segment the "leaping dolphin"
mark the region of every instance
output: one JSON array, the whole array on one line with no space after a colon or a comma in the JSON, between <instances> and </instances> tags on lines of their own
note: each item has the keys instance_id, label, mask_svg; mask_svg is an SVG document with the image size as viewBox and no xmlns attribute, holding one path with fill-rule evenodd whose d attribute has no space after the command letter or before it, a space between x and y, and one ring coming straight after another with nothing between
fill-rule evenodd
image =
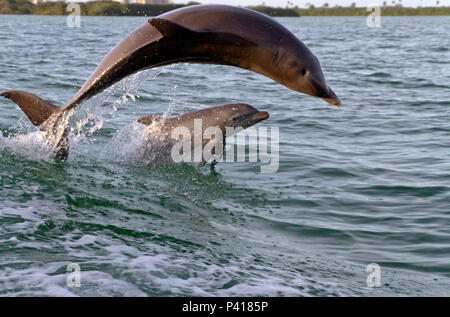
<instances>
[{"instance_id":1,"label":"leaping dolphin","mask_svg":"<svg viewBox=\"0 0 450 317\"><path fill-rule=\"evenodd\" d=\"M69 147L65 131L68 116L62 116L86 100L99 93L127 76L146 69L181 62L217 64L234 66L250 70L264 75L280 83L293 90L321 98L333 105L340 105L340 100L327 85L318 58L297 37L275 20L261 13L248 9L225 5L197 5L177 9L153 18L129 35L111 50L73 98L63 106L57 107L28 92L11 90L0 93L1 96L11 99L24 111L34 125L38 126L47 134L47 141L54 149L60 159L68 159L61 154L69 151L60 151L61 147Z\"/></svg>"}]
</instances>

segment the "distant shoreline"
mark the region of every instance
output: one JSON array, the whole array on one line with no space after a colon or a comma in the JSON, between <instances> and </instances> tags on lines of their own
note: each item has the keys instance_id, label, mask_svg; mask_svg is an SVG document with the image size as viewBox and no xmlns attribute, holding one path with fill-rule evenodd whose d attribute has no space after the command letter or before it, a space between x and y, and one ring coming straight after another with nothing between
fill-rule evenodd
<instances>
[{"instance_id":1,"label":"distant shoreline","mask_svg":"<svg viewBox=\"0 0 450 317\"><path fill-rule=\"evenodd\" d=\"M380 6L380 15L383 16L450 16L450 7L421 7L413 8L396 5L394 6ZM348 7L320 7L318 8L312 7L305 9L295 8L296 12L301 16L367 16L373 12L373 9L370 10L365 7L359 7L352 6Z\"/></svg>"},{"instance_id":2,"label":"distant shoreline","mask_svg":"<svg viewBox=\"0 0 450 317\"><path fill-rule=\"evenodd\" d=\"M156 16L169 11L197 3L191 3L186 5L182 4L156 5L128 4L122 4L117 2L107 1L80 2L81 16ZM297 7L287 8L278 8L263 6L251 6L250 8L274 17L326 16L368 16L371 12L364 8L357 7L353 5L349 7L329 7L325 6L316 8L313 5L306 9L302 9ZM20 14L43 15L67 15L71 13L67 11L67 3L62 1L42 3L37 5L33 4L27 0L0 0L0 14ZM397 5L395 6L382 6L380 12L381 16L450 16L450 7L426 7L410 8Z\"/></svg>"}]
</instances>

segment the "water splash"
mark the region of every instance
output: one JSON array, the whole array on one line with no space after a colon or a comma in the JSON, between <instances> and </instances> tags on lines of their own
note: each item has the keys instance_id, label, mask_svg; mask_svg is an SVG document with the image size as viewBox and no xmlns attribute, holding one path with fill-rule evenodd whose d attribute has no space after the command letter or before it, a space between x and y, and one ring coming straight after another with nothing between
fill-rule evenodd
<instances>
[{"instance_id":1,"label":"water splash","mask_svg":"<svg viewBox=\"0 0 450 317\"><path fill-rule=\"evenodd\" d=\"M162 117L165 119L169 117L171 115L173 108L174 101L176 96L177 84L175 84L172 89L171 97L170 97L168 109L165 111Z\"/></svg>"},{"instance_id":2,"label":"water splash","mask_svg":"<svg viewBox=\"0 0 450 317\"><path fill-rule=\"evenodd\" d=\"M30 160L41 161L50 161L53 155L53 151L51 146L45 139L45 134L40 131L36 131L26 134L19 134L5 137L0 130L0 151L7 151L14 154L22 156Z\"/></svg>"},{"instance_id":3,"label":"water splash","mask_svg":"<svg viewBox=\"0 0 450 317\"><path fill-rule=\"evenodd\" d=\"M128 164L139 165L158 164L171 163L170 154L173 143L162 130L163 129L164 121L158 123L154 123L150 126L145 126L139 123L135 122L116 132L112 139L108 142L100 152L100 159L104 161L117 162ZM140 97L137 92L144 81L153 80L161 73L161 68L150 72L141 72L127 78L110 88L102 95L99 101L94 103L89 107L84 108L83 117L75 122L71 130L71 143L76 143L82 141L93 142L92 134L103 127L104 123L114 118L115 115L119 108L130 101L135 102ZM171 95L168 108L164 113L163 118L168 117L172 111L174 101L176 94L177 85L175 84L171 90ZM103 107L112 100L112 107ZM116 97L118 92L120 96Z\"/></svg>"},{"instance_id":4,"label":"water splash","mask_svg":"<svg viewBox=\"0 0 450 317\"><path fill-rule=\"evenodd\" d=\"M100 130L104 125L106 123L115 118L115 116L120 106L124 105L129 101L135 102L140 97L137 93L143 83L148 80L153 80L160 74L161 69L150 71L137 73L125 79L109 88L99 96L99 100L89 104L83 105L83 109L77 117L82 117L76 120L70 130L70 138L72 143L77 143L81 141L93 142L96 139L89 139L95 132ZM120 96L116 97L118 93Z\"/></svg>"},{"instance_id":5,"label":"water splash","mask_svg":"<svg viewBox=\"0 0 450 317\"><path fill-rule=\"evenodd\" d=\"M145 166L151 164L170 164L172 161L170 156L174 140L170 140L164 130L162 122L154 122L149 127L137 122L133 123L118 131L102 150L100 155L101 159L112 162L116 162L137 165L141 165Z\"/></svg>"},{"instance_id":6,"label":"water splash","mask_svg":"<svg viewBox=\"0 0 450 317\"><path fill-rule=\"evenodd\" d=\"M18 133L11 137L0 136L0 150L7 149L11 152L23 155L30 159L37 160L50 160L54 155L59 143L67 131L70 142L72 152L74 145L81 142L90 143L97 141L91 136L103 127L105 123L114 118L119 108L130 101L135 102L139 96L137 92L144 81L153 80L162 72L158 69L153 71L141 72L129 77L114 85L98 96L80 107L77 111L71 110L50 118L41 126L41 130L23 134L30 126L22 120L18 121ZM101 157L106 159L111 158L115 161L144 164L166 161L170 154L171 142L162 141L156 127L146 127L138 123L134 123L117 133L113 139L102 152ZM172 87L172 97L168 108L164 115L166 118L171 112L177 86ZM113 154L108 148L114 149Z\"/></svg>"}]
</instances>

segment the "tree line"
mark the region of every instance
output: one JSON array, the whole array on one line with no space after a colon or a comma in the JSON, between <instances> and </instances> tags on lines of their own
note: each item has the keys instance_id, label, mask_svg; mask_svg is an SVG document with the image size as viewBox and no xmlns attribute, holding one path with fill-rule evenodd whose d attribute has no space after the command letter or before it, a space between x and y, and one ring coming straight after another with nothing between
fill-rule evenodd
<instances>
[{"instance_id":1,"label":"tree line","mask_svg":"<svg viewBox=\"0 0 450 317\"><path fill-rule=\"evenodd\" d=\"M88 16L155 16L188 5L198 4L194 2L186 4L150 5L134 4L136 3L125 4L109 1L80 2L81 15ZM367 16L369 13L366 8L356 7L355 3L348 7L343 7L339 6L331 7L326 2L320 7L316 7L310 3L306 9L291 6L284 8L276 8L263 5L249 7L252 9L266 14L271 16L284 17L315 16ZM47 15L67 15L71 13L66 10L68 4L62 1L41 3L36 5L26 0L0 0L0 14L24 14ZM389 7L386 0L381 8L381 15L386 16L404 16L427 15L450 15L450 7L425 7L409 8L401 6L401 0L396 5L394 0Z\"/></svg>"}]
</instances>

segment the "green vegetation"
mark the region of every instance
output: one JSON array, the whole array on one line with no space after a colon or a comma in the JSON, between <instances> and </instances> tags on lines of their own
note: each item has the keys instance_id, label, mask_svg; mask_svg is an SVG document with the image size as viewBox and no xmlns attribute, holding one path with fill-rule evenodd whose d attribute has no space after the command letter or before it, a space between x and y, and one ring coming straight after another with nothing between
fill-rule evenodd
<instances>
[{"instance_id":1,"label":"green vegetation","mask_svg":"<svg viewBox=\"0 0 450 317\"><path fill-rule=\"evenodd\" d=\"M356 7L354 3L349 7L339 7L341 6L329 7L326 2L322 7L317 8L311 5L306 9L295 8L294 10L301 16L366 16L372 12L367 10L367 8ZM403 7L398 4L394 6L387 6L385 1L380 12L382 16L420 16L443 15L450 15L450 7L421 7L413 8Z\"/></svg>"},{"instance_id":2,"label":"green vegetation","mask_svg":"<svg viewBox=\"0 0 450 317\"><path fill-rule=\"evenodd\" d=\"M166 5L151 5L129 4L122 4L117 2L107 1L91 1L93 2L79 3L81 10L81 14L85 16L154 16L185 6L176 4ZM66 15L72 13L67 11L66 12L67 3L62 1L42 3L35 5L26 0L0 0L0 14L24 14L47 15Z\"/></svg>"},{"instance_id":3,"label":"green vegetation","mask_svg":"<svg viewBox=\"0 0 450 317\"><path fill-rule=\"evenodd\" d=\"M81 14L85 16L156 16L169 11L186 6L182 4L154 5L145 5L132 3L128 4L122 4L118 2L106 1L93 1L91 2L79 3L81 8ZM48 15L66 15L70 13L66 11L66 2L48 2L35 5L26 0L0 0L0 14L25 14ZM254 8L269 15L276 16L298 16L298 13L292 9L261 7ZM200 3L190 2L187 5L194 5Z\"/></svg>"},{"instance_id":4,"label":"green vegetation","mask_svg":"<svg viewBox=\"0 0 450 317\"><path fill-rule=\"evenodd\" d=\"M34 9L31 14L40 15L63 15L67 14L66 11L67 4L64 2L58 1L60 2L52 2L42 3L36 6L35 4ZM9 1L15 1L13 0L6 0Z\"/></svg>"},{"instance_id":5,"label":"green vegetation","mask_svg":"<svg viewBox=\"0 0 450 317\"><path fill-rule=\"evenodd\" d=\"M283 17L298 17L299 13L293 8L278 8L263 6L252 6L248 8L270 15L268 16Z\"/></svg>"},{"instance_id":6,"label":"green vegetation","mask_svg":"<svg viewBox=\"0 0 450 317\"><path fill-rule=\"evenodd\" d=\"M87 16L155 16L171 10L186 6L182 4L156 5L122 4L117 2L105 1L92 1L94 2L79 3L81 8L81 14ZM365 8L356 7L354 3L349 7L330 7L326 2L322 7L317 8L312 5L305 9L296 7L288 8L276 8L264 6L249 7L254 10L259 11L271 16L286 16L290 17L307 16L367 16L370 12ZM0 0L0 14L25 14L48 15L66 15L70 13L66 11L67 3L62 1L43 3L35 5L26 0ZM427 15L450 15L450 7L427 7L409 8L403 7L399 4L392 6L387 6L385 1L383 8L381 6L381 15L386 16L404 16ZM199 4L195 2L191 2L186 5Z\"/></svg>"},{"instance_id":7,"label":"green vegetation","mask_svg":"<svg viewBox=\"0 0 450 317\"><path fill-rule=\"evenodd\" d=\"M0 14L32 14L34 9L35 9L35 5L26 0L0 0Z\"/></svg>"}]
</instances>

